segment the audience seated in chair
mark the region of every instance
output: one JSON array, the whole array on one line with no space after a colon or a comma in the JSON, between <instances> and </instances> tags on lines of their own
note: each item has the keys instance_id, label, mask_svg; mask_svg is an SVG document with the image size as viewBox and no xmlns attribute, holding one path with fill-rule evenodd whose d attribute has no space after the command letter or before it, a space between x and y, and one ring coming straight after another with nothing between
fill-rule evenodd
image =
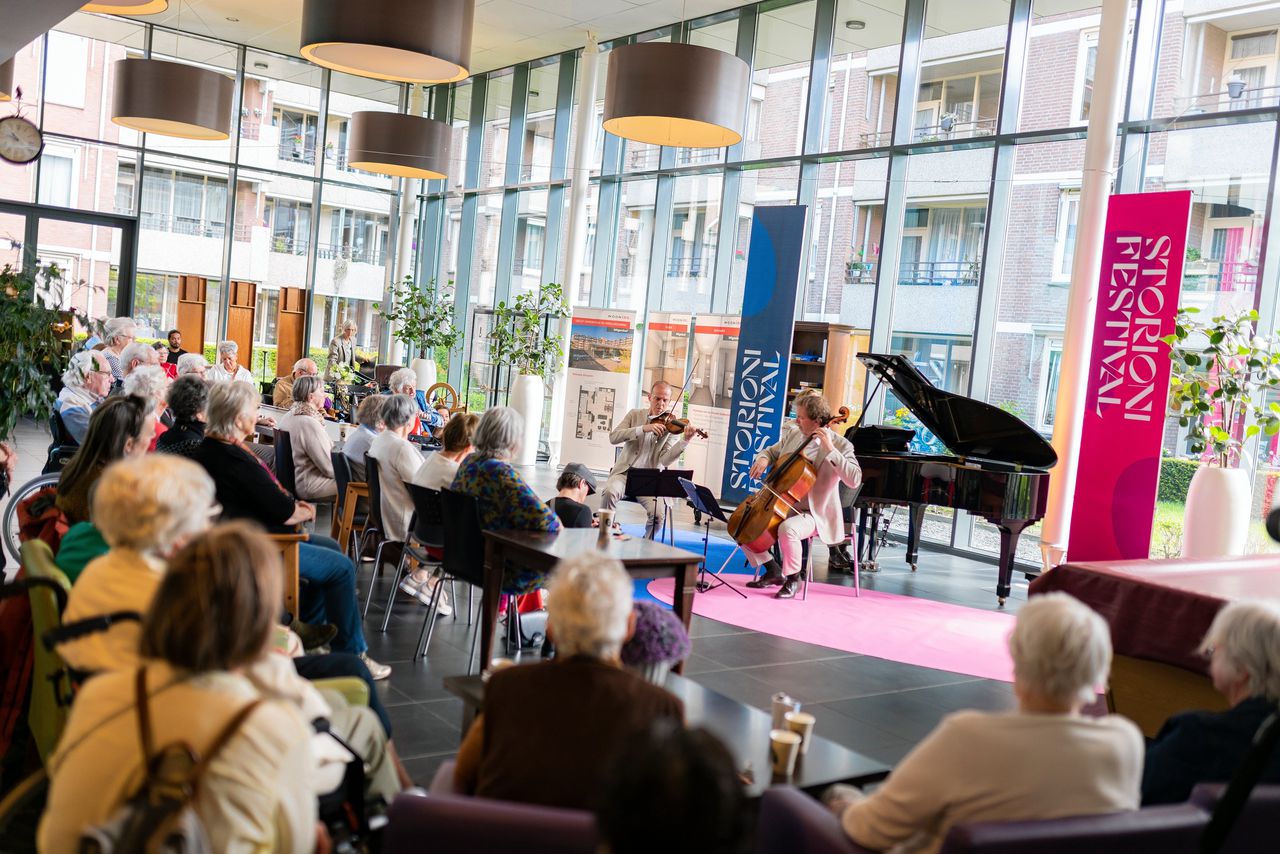
<instances>
[{"instance_id":1,"label":"audience seated in chair","mask_svg":"<svg viewBox=\"0 0 1280 854\"><path fill-rule=\"evenodd\" d=\"M562 528L558 518L529 485L511 463L519 451L523 429L523 418L517 411L508 407L494 407L485 411L476 425L473 442L475 450L460 466L450 489L476 498L482 526L487 530L504 529L555 532ZM525 594L544 586L544 573L509 567L504 568L503 593Z\"/></svg>"},{"instance_id":2,"label":"audience seated in chair","mask_svg":"<svg viewBox=\"0 0 1280 854\"><path fill-rule=\"evenodd\" d=\"M90 417L106 397L113 383L110 363L101 351L83 351L74 355L62 377L63 388L58 395L55 407L68 433L78 444L83 444L87 433Z\"/></svg>"},{"instance_id":3,"label":"audience seated in chair","mask_svg":"<svg viewBox=\"0 0 1280 854\"><path fill-rule=\"evenodd\" d=\"M331 454L333 443L325 428L322 409L324 397L323 385L318 377L302 376L296 380L293 388L296 398L289 412L279 419L278 429L288 433L292 444L295 483L298 497L304 500L330 501L335 499L337 488L333 470Z\"/></svg>"},{"instance_id":4,"label":"audience seated in chair","mask_svg":"<svg viewBox=\"0 0 1280 854\"><path fill-rule=\"evenodd\" d=\"M167 403L174 420L173 426L156 440L156 451L190 457L204 439L208 393L208 385L197 376L189 374L180 377L171 384L168 390Z\"/></svg>"},{"instance_id":5,"label":"audience seated in chair","mask_svg":"<svg viewBox=\"0 0 1280 854\"><path fill-rule=\"evenodd\" d=\"M1229 603L1217 614L1199 649L1210 659L1210 674L1215 688L1226 698L1231 708L1222 712L1186 712L1171 716L1147 748L1142 785L1143 804L1175 803L1187 800L1195 784L1203 782L1229 782L1249 749L1254 735L1280 702L1280 604L1270 601L1244 602ZM1260 783L1280 783L1280 752L1273 752Z\"/></svg>"},{"instance_id":6,"label":"audience seated in chair","mask_svg":"<svg viewBox=\"0 0 1280 854\"><path fill-rule=\"evenodd\" d=\"M486 685L483 710L469 730L458 753L455 783L459 791L484 797L566 808L596 809L619 752L657 721L683 722L683 707L676 697L620 666L620 649L634 628L631 579L620 563L597 554L583 554L560 563L551 577L548 599L548 629L556 644L557 658L551 661L505 668L492 674Z\"/></svg>"},{"instance_id":7,"label":"audience seated in chair","mask_svg":"<svg viewBox=\"0 0 1280 854\"><path fill-rule=\"evenodd\" d=\"M448 419L447 411L443 414L437 409L432 409L426 400L424 391L416 389L417 375L411 368L402 368L393 373L388 381L389 393L393 395L400 394L406 395L415 401L417 417L409 434L433 436L444 427Z\"/></svg>"},{"instance_id":8,"label":"audience seated in chair","mask_svg":"<svg viewBox=\"0 0 1280 854\"><path fill-rule=\"evenodd\" d=\"M563 526L567 528L591 528L595 523L591 509L584 502L588 495L595 494L597 487L594 475L581 463L569 463L563 469L556 483L558 495L547 503L556 514Z\"/></svg>"},{"instance_id":9,"label":"audience seated in chair","mask_svg":"<svg viewBox=\"0 0 1280 854\"><path fill-rule=\"evenodd\" d=\"M1107 676L1112 655L1108 627L1101 617L1067 594L1053 593L1034 597L1022 608L1008 643L1014 666L1014 688L1019 710L1001 713L967 711L950 715L905 757L879 789L865 798L853 787L838 786L828 791L828 801L855 843L878 851L905 843L913 850L936 852L951 826L961 823L1045 819L1116 812L1138 808L1143 744L1141 733L1131 721L1115 715L1093 718L1081 714Z\"/></svg>"},{"instance_id":10,"label":"audience seated in chair","mask_svg":"<svg viewBox=\"0 0 1280 854\"><path fill-rule=\"evenodd\" d=\"M319 373L316 363L311 358L302 358L295 362L289 375L277 378L272 390L272 402L274 406L287 409L293 405L296 401L293 391L294 383L303 376L318 377ZM331 398L324 397L321 406L326 415L334 416L335 412Z\"/></svg>"},{"instance_id":11,"label":"audience seated in chair","mask_svg":"<svg viewBox=\"0 0 1280 854\"><path fill-rule=\"evenodd\" d=\"M226 340L219 343L216 350L216 363L206 371L205 378L212 382L238 381L252 384L257 387L250 371L238 363L238 354L239 346L237 342L230 340Z\"/></svg>"},{"instance_id":12,"label":"audience seated in chair","mask_svg":"<svg viewBox=\"0 0 1280 854\"><path fill-rule=\"evenodd\" d=\"M113 378L113 383L122 381L123 373L121 358L124 349L136 340L137 327L135 321L131 318L122 316L109 319L103 324L102 345L102 353L108 361Z\"/></svg>"},{"instance_id":13,"label":"audience seated in chair","mask_svg":"<svg viewBox=\"0 0 1280 854\"><path fill-rule=\"evenodd\" d=\"M208 396L206 437L193 456L213 478L224 519L244 518L253 520L275 533L295 533L298 525L315 519L315 506L295 499L276 480L273 474L245 445L255 426L259 393L249 383L231 382L212 385ZM355 567L333 539L312 534L309 541L299 544L300 573L305 582L302 589L302 615L294 615L309 624L333 623L339 630L332 649L361 655L375 679L386 679L391 669L369 658L355 592Z\"/></svg>"},{"instance_id":14,"label":"audience seated in chair","mask_svg":"<svg viewBox=\"0 0 1280 854\"><path fill-rule=\"evenodd\" d=\"M155 427L151 403L132 396L116 396L102 403L93 414L84 442L71 460L62 471L57 486L57 505L71 525L88 520L90 493L108 464L122 458L143 456L152 442Z\"/></svg>"},{"instance_id":15,"label":"audience seated in chair","mask_svg":"<svg viewBox=\"0 0 1280 854\"><path fill-rule=\"evenodd\" d=\"M270 652L283 577L276 548L248 523L231 523L201 535L175 555L143 620L139 650L153 742L159 747L183 741L201 755L230 718L249 703L262 700L205 770L193 802L215 850L309 852L317 848L317 796L340 785L344 764L328 762L310 721L331 714L323 698L290 673L284 658ZM39 830L40 850L54 854L77 851L80 833L107 820L138 785L144 760L139 748L137 706L138 668L126 668L94 677L79 691L58 749L49 766L51 780L48 805ZM384 753L369 766L375 794L390 795L398 789ZM382 734L368 709L359 709L365 722L356 735L375 742Z\"/></svg>"},{"instance_id":16,"label":"audience seated in chair","mask_svg":"<svg viewBox=\"0 0 1280 854\"><path fill-rule=\"evenodd\" d=\"M382 418L382 410L389 397L371 394L362 399L356 411L358 427L355 431L349 434L342 450L349 462L353 480L359 482L366 482L365 457L374 438L386 428Z\"/></svg>"},{"instance_id":17,"label":"audience seated in chair","mask_svg":"<svg viewBox=\"0 0 1280 854\"><path fill-rule=\"evenodd\" d=\"M701 854L735 854L746 851L745 797L733 756L719 738L702 728L686 729L669 720L659 720L641 736L631 741L613 764L601 803L597 810L598 826L610 854L645 854L667 850L697 852Z\"/></svg>"},{"instance_id":18,"label":"audience seated in chair","mask_svg":"<svg viewBox=\"0 0 1280 854\"><path fill-rule=\"evenodd\" d=\"M151 414L155 422L155 432L148 450L155 450L158 438L168 430L166 420L171 423L173 418L167 412L167 399L170 380L158 364L139 366L128 373L123 383L123 393L151 403Z\"/></svg>"},{"instance_id":19,"label":"audience seated in chair","mask_svg":"<svg viewBox=\"0 0 1280 854\"><path fill-rule=\"evenodd\" d=\"M206 379L206 373L210 367L204 356L198 353L186 353L179 357L177 363L177 373L179 378L188 375L195 375L202 379Z\"/></svg>"},{"instance_id":20,"label":"audience seated in chair","mask_svg":"<svg viewBox=\"0 0 1280 854\"><path fill-rule=\"evenodd\" d=\"M442 432L442 449L428 455L423 462L415 482L428 488L439 490L449 488L454 481L461 463L474 452L473 444L475 431L480 419L479 415L472 413L459 413L451 419Z\"/></svg>"}]
</instances>

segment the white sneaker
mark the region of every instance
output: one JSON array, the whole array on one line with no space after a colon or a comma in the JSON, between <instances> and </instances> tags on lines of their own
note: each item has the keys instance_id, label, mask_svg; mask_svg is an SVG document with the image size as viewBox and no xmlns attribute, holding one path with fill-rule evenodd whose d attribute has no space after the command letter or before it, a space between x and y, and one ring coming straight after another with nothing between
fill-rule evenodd
<instances>
[{"instance_id":1,"label":"white sneaker","mask_svg":"<svg viewBox=\"0 0 1280 854\"><path fill-rule=\"evenodd\" d=\"M376 681L386 680L391 673L391 667L377 662L370 657L367 652L360 653L360 658L370 672L372 679Z\"/></svg>"},{"instance_id":2,"label":"white sneaker","mask_svg":"<svg viewBox=\"0 0 1280 854\"><path fill-rule=\"evenodd\" d=\"M437 579L429 579L421 584L413 595L424 605L429 605L435 585L442 583ZM437 616L451 616L453 611L447 590L441 590L439 600L437 604Z\"/></svg>"}]
</instances>

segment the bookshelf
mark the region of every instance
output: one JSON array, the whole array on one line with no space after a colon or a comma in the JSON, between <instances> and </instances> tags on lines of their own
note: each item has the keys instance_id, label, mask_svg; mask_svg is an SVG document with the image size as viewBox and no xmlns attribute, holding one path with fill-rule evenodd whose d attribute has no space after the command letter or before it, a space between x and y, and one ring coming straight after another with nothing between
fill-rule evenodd
<instances>
[{"instance_id":1,"label":"bookshelf","mask_svg":"<svg viewBox=\"0 0 1280 854\"><path fill-rule=\"evenodd\" d=\"M794 324L786 394L789 412L792 399L805 387L819 388L834 411L841 406L852 406L854 346L854 327L838 324L801 321Z\"/></svg>"}]
</instances>

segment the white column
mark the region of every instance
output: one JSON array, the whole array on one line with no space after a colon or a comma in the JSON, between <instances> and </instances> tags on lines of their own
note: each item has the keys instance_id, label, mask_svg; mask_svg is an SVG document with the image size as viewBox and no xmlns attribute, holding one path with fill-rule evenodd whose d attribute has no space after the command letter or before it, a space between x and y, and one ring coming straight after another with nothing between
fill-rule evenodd
<instances>
[{"instance_id":1,"label":"white column","mask_svg":"<svg viewBox=\"0 0 1280 854\"><path fill-rule=\"evenodd\" d=\"M1125 61L1124 47L1130 0L1103 0L1098 50L1085 151L1082 184L1064 338L1052 444L1059 458L1051 474L1047 512L1042 524L1041 545L1043 564L1046 570L1065 560L1077 475L1079 441L1082 428L1108 201L1114 176L1113 164L1119 109L1123 102Z\"/></svg>"},{"instance_id":2,"label":"white column","mask_svg":"<svg viewBox=\"0 0 1280 854\"><path fill-rule=\"evenodd\" d=\"M399 210L397 242L397 256L394 278L388 277L387 286L383 296L382 305L389 305L391 301L391 287L413 271L413 244L415 236L415 213L417 198L421 189L421 179L411 178L400 178L401 192ZM384 333L388 338L388 358L390 364L408 364L415 354L403 353L404 345L393 337L394 325L388 322ZM424 107L424 87L419 84L408 84L410 88L408 103L408 115L422 116ZM422 288L425 282L414 282L417 287Z\"/></svg>"},{"instance_id":3,"label":"white column","mask_svg":"<svg viewBox=\"0 0 1280 854\"><path fill-rule=\"evenodd\" d=\"M598 58L598 44L595 32L587 32L576 89L577 111L574 117L573 130L574 157L569 169L569 202L562 268L564 272L563 285L565 307L571 310L574 292L580 276L587 235L587 204L590 181L590 159L592 152L595 95ZM567 386L568 356L568 338L564 343L565 354L553 378L553 392L548 434L550 463L553 468L559 465Z\"/></svg>"}]
</instances>

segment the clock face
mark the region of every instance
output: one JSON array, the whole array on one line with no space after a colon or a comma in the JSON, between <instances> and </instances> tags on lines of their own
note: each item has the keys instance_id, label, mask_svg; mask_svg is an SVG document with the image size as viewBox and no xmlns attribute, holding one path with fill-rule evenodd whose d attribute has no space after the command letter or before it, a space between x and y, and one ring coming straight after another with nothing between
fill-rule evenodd
<instances>
[{"instance_id":1,"label":"clock face","mask_svg":"<svg viewBox=\"0 0 1280 854\"><path fill-rule=\"evenodd\" d=\"M17 116L10 116L0 120L0 158L11 163L20 165L32 162L40 155L44 144L43 136L39 129L27 119Z\"/></svg>"}]
</instances>

